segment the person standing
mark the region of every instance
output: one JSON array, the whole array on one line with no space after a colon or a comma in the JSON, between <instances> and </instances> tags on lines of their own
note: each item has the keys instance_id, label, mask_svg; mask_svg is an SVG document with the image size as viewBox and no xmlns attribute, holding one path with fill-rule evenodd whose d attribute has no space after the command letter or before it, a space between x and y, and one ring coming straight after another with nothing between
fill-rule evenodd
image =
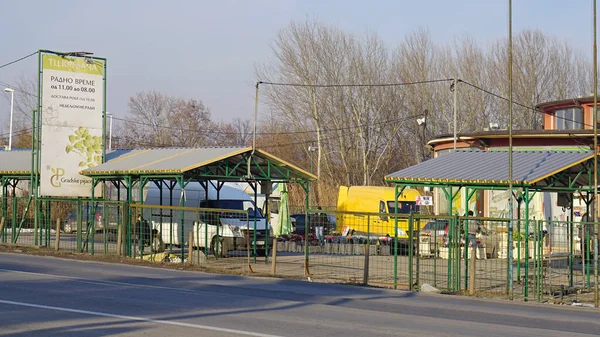
<instances>
[{"instance_id":1,"label":"person standing","mask_svg":"<svg viewBox=\"0 0 600 337\"><path fill-rule=\"evenodd\" d=\"M318 212L315 217L315 226L314 224L316 238L318 239L320 243L323 243L324 239L324 227L327 225L328 219L326 214L322 212L322 209L320 206L316 209L321 212Z\"/></svg>"},{"instance_id":2,"label":"person standing","mask_svg":"<svg viewBox=\"0 0 600 337\"><path fill-rule=\"evenodd\" d=\"M143 218L141 214L138 214L138 216L136 224L136 233L140 242L142 246L150 245L150 238L151 234L150 231L150 227L148 221L144 219Z\"/></svg>"}]
</instances>

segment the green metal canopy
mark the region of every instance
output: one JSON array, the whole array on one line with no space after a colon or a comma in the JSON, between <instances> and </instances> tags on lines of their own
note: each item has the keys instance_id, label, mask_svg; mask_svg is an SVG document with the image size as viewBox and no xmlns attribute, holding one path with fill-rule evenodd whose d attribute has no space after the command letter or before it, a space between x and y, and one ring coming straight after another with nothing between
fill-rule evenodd
<instances>
[{"instance_id":1,"label":"green metal canopy","mask_svg":"<svg viewBox=\"0 0 600 337\"><path fill-rule=\"evenodd\" d=\"M217 179L221 181L238 181L242 179L284 181L305 181L316 180L316 176L260 149L254 150L250 147L194 147L192 148L160 148L140 150L123 150L112 159L108 155L106 163L80 171L80 174L96 178L110 178L126 176L143 176L151 179L156 178L178 176L185 178Z\"/></svg>"},{"instance_id":2,"label":"green metal canopy","mask_svg":"<svg viewBox=\"0 0 600 337\"><path fill-rule=\"evenodd\" d=\"M402 184L426 185L465 186L508 186L508 151L459 150L454 152L443 154L437 157L388 175L385 178L387 182ZM589 171L592 165L593 151L513 151L513 186L518 187L551 188L574 188L578 186L590 186L590 175Z\"/></svg>"}]
</instances>

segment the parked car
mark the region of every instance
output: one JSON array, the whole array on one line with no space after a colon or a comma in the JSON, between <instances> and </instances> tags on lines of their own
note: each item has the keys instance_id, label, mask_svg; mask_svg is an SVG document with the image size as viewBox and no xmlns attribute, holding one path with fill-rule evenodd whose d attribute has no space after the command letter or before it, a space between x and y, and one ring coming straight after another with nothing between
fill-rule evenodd
<instances>
[{"instance_id":1,"label":"parked car","mask_svg":"<svg viewBox=\"0 0 600 337\"><path fill-rule=\"evenodd\" d=\"M97 204L95 210L95 215L92 215L92 211L90 205L83 205L81 218L82 226L82 231L86 231L93 218L95 232L96 231L102 231L106 226L107 230L117 230L119 217L118 210L118 206L109 205L105 208L103 204ZM65 233L72 233L77 231L78 211L76 207L66 218L62 228Z\"/></svg>"},{"instance_id":2,"label":"parked car","mask_svg":"<svg viewBox=\"0 0 600 337\"><path fill-rule=\"evenodd\" d=\"M421 230L420 234L420 238L421 242L427 242L422 240L427 240L432 246L433 250L436 245L436 241L438 247L443 245L447 242L447 238L449 225L449 219L435 219L428 222Z\"/></svg>"},{"instance_id":3,"label":"parked car","mask_svg":"<svg viewBox=\"0 0 600 337\"><path fill-rule=\"evenodd\" d=\"M421 235L428 235L432 237L442 238L447 236L449 223L449 219L436 219L428 222L421 230Z\"/></svg>"},{"instance_id":4,"label":"parked car","mask_svg":"<svg viewBox=\"0 0 600 337\"><path fill-rule=\"evenodd\" d=\"M292 220L293 232L295 234L304 235L306 226L306 214L292 214L291 216ZM336 230L336 220L335 216L331 215L327 215L327 220L324 225L323 234L326 235ZM318 219L316 218L316 214L309 214L310 223L313 228L317 223ZM314 234L314 228L313 231L308 231Z\"/></svg>"}]
</instances>

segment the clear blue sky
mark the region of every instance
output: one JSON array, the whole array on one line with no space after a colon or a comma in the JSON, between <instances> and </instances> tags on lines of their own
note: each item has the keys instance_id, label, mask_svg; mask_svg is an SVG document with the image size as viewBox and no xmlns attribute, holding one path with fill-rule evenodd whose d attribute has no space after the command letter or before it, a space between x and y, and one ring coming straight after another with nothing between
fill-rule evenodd
<instances>
[{"instance_id":1,"label":"clear blue sky","mask_svg":"<svg viewBox=\"0 0 600 337\"><path fill-rule=\"evenodd\" d=\"M278 30L286 27L291 21L313 18L359 35L368 31L377 33L391 46L396 46L409 33L420 27L427 27L436 43L450 43L455 37L471 34L482 46L507 35L508 1L492 0L468 0L458 1L436 0L421 1L411 0L368 1L318 0L267 0L127 1L115 0L93 1L0 1L0 19L2 30L0 37L0 65L40 49L63 51L89 51L108 59L107 110L120 117L125 116L128 98L137 92L154 89L172 95L202 100L211 109L214 120L227 122L236 117L252 120L254 94L253 85L256 81L253 72L255 63L268 60L270 56L269 42L273 40ZM570 41L573 46L592 57L592 0L555 1L545 0L513 0L513 30L514 34L525 28L537 28L548 34ZM37 69L36 61L33 57L16 65L0 69L0 86L12 83L21 75L34 77ZM7 99L0 99L0 123L6 133L9 111Z\"/></svg>"}]
</instances>

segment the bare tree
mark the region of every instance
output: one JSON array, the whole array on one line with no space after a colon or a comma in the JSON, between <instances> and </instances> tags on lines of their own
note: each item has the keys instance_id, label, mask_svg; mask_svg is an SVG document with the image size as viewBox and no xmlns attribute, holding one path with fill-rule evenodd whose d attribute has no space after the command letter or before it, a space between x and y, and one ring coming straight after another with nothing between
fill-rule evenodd
<instances>
[{"instance_id":1,"label":"bare tree","mask_svg":"<svg viewBox=\"0 0 600 337\"><path fill-rule=\"evenodd\" d=\"M209 145L209 138L214 128L212 123L209 109L200 101L192 100L186 101L180 98L171 98L169 101L169 111L167 116L168 124L172 133L171 144L174 146L202 146Z\"/></svg>"},{"instance_id":2,"label":"bare tree","mask_svg":"<svg viewBox=\"0 0 600 337\"><path fill-rule=\"evenodd\" d=\"M251 120L243 120L239 118L235 118L231 123L221 123L214 125L214 129L212 139L216 145L227 146L249 146L251 143L253 135L253 125Z\"/></svg>"},{"instance_id":3,"label":"bare tree","mask_svg":"<svg viewBox=\"0 0 600 337\"><path fill-rule=\"evenodd\" d=\"M342 84L378 84L390 81L391 77L389 53L384 43L374 34L367 35L360 39L334 28L315 21L309 21L303 24L292 23L279 33L272 46L275 57L275 62L257 67L257 75L261 80L301 84L306 86L268 87L263 92L267 97L267 104L298 132L297 141L305 153L305 157L311 157L308 151L309 144L316 146L315 172L320 178L333 184L371 184L376 176L380 177L393 149L394 136L402 125L398 120L398 92L395 88L375 87L347 87ZM322 183L318 184L315 193L319 194Z\"/></svg>"},{"instance_id":4,"label":"bare tree","mask_svg":"<svg viewBox=\"0 0 600 337\"><path fill-rule=\"evenodd\" d=\"M542 126L543 116L532 109L539 103L555 100L571 98L580 95L588 95L591 81L589 74L590 65L577 54L568 43L548 36L537 30L525 30L517 35L513 44L513 93L514 101L526 107L516 104L513 108L514 112L513 127L524 129L536 129ZM507 54L507 40L500 40L494 44L489 54L490 76L490 88L505 97L508 90ZM498 100L490 107L496 113L503 125L507 125L506 101Z\"/></svg>"},{"instance_id":5,"label":"bare tree","mask_svg":"<svg viewBox=\"0 0 600 337\"><path fill-rule=\"evenodd\" d=\"M14 91L13 124L13 148L31 148L31 138L32 118L33 110L38 109L37 96L37 80L26 76L20 76L11 87ZM8 138L8 125L7 123L6 131L6 135ZM6 95L2 95L7 99L10 100L10 96Z\"/></svg>"},{"instance_id":6,"label":"bare tree","mask_svg":"<svg viewBox=\"0 0 600 337\"><path fill-rule=\"evenodd\" d=\"M122 129L118 128L116 133L119 140L126 147L177 146L194 146L211 145L210 138L213 128L209 110L200 100L185 100L181 98L173 97L154 91L141 92L130 98L128 115Z\"/></svg>"}]
</instances>

